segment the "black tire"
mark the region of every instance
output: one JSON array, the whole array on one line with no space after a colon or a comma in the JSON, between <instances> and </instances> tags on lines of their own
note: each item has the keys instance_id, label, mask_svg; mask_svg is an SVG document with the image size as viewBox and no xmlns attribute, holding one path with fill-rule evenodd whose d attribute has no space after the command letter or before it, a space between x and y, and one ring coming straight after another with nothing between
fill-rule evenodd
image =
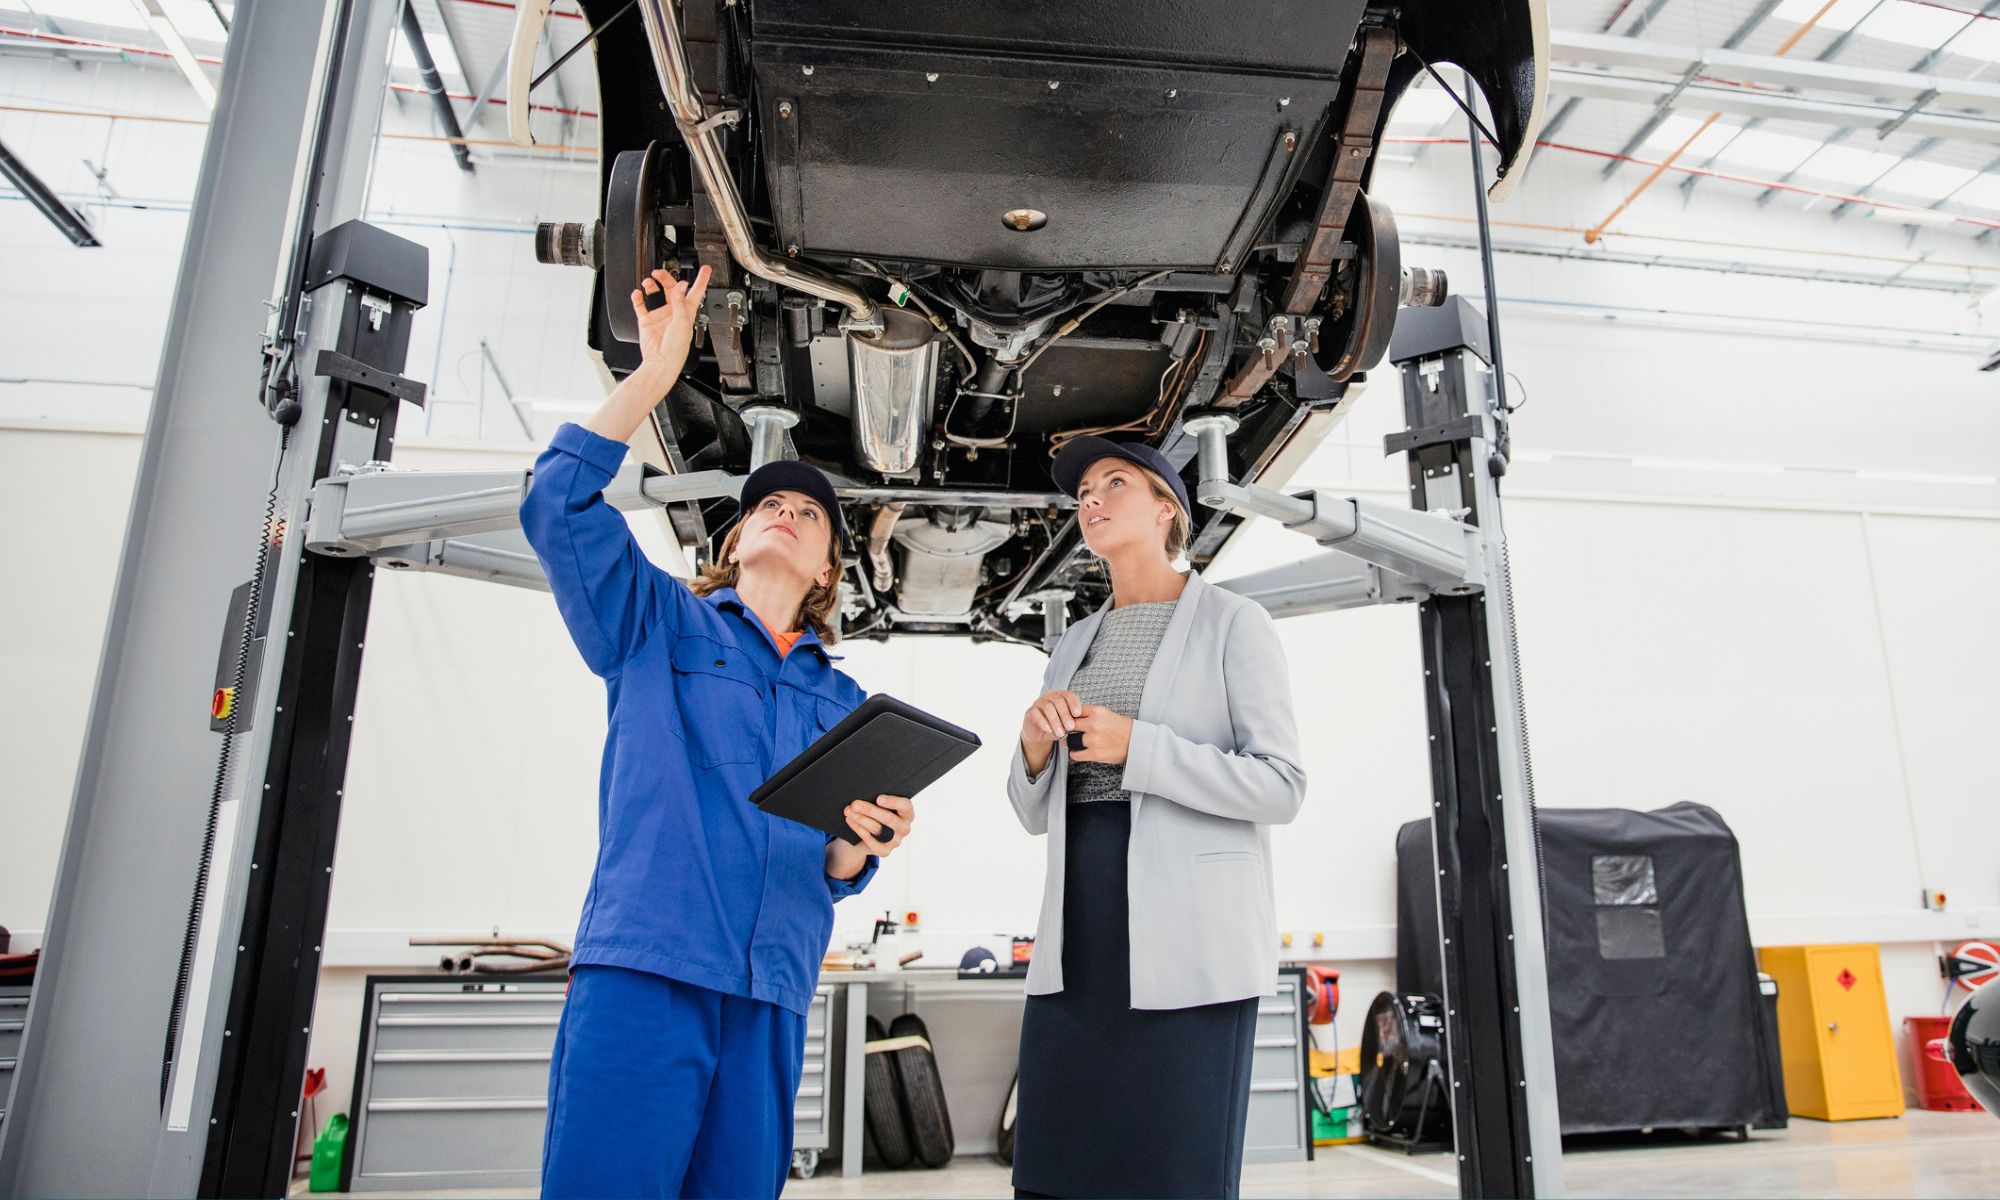
<instances>
[{"instance_id":1,"label":"black tire","mask_svg":"<svg viewBox=\"0 0 2000 1200\"><path fill-rule=\"evenodd\" d=\"M893 1169L906 1167L914 1157L896 1069L890 1053L866 1054L864 1098L866 1132L873 1142L878 1157L884 1166ZM888 1036L879 1021L872 1016L867 1019L867 1036L870 1041L882 1040Z\"/></svg>"},{"instance_id":2,"label":"black tire","mask_svg":"<svg viewBox=\"0 0 2000 1200\"><path fill-rule=\"evenodd\" d=\"M909 1129L915 1144L917 1158L928 1168L937 1169L946 1166L954 1155L955 1143L944 1092L934 1053L925 1047L911 1047L893 1052L905 1103ZM928 1031L920 1017L905 1013L893 1021L889 1030L891 1037L917 1036L928 1040Z\"/></svg>"},{"instance_id":3,"label":"black tire","mask_svg":"<svg viewBox=\"0 0 2000 1200\"><path fill-rule=\"evenodd\" d=\"M1003 1164L1012 1165L1014 1160L1016 1114L1018 1102L1018 1073L1011 1084L1001 1113L995 1154Z\"/></svg>"}]
</instances>

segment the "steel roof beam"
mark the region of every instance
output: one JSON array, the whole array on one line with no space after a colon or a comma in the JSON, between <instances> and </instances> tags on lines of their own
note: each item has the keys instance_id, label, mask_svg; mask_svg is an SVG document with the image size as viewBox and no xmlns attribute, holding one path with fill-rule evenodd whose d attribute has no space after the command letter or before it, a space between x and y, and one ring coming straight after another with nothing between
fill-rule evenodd
<instances>
[{"instance_id":1,"label":"steel roof beam","mask_svg":"<svg viewBox=\"0 0 2000 1200\"><path fill-rule=\"evenodd\" d=\"M1544 124L1539 136L1543 141L1552 138L1582 103L1580 98L1572 97L1565 100L1562 105ZM1628 38L1637 38L1662 10L1670 0L1652 0L1621 35ZM1613 19L1605 25L1604 32L1608 34L1616 19L1615 13ZM1774 5L1778 0L1770 0Z\"/></svg>"},{"instance_id":2,"label":"steel roof beam","mask_svg":"<svg viewBox=\"0 0 2000 1200\"><path fill-rule=\"evenodd\" d=\"M1621 164L1622 159L1632 156L1645 142L1664 120L1669 110L1667 104L1656 104L1654 111L1619 151L1619 158L1613 159L1603 170L1604 177L1609 178ZM1726 49L1733 49L1744 41L1776 8L1780 0L1762 0L1758 7L1743 21L1724 43ZM1691 66L1683 76L1684 83L1693 81L1695 71ZM1631 34L1635 38L1640 27L1635 27ZM1555 39L1552 34L1552 48Z\"/></svg>"},{"instance_id":3,"label":"steel roof beam","mask_svg":"<svg viewBox=\"0 0 2000 1200\"><path fill-rule=\"evenodd\" d=\"M1707 84L1649 80L1573 69L1553 69L1549 77L1553 89L1570 95L1638 103L1664 103L1671 108L1684 108L1757 118L1780 119L1851 128L1882 128L1904 117L1906 107L1863 102L1816 99L1781 93L1764 93ZM2000 112L1991 117L1918 111L1903 122L1902 129L1924 136L1985 143L2000 143Z\"/></svg>"},{"instance_id":4,"label":"steel roof beam","mask_svg":"<svg viewBox=\"0 0 2000 1200\"><path fill-rule=\"evenodd\" d=\"M1938 76L1930 72L1941 52L1934 50L1911 71L1893 71L1822 61L1749 54L1731 49L1705 49L1602 35L1559 31L1550 36L1552 59L1559 62L1638 68L1670 75L1721 76L1734 82L1848 94L1873 100L1913 102L1928 97L1930 102L1952 107L2000 113L2000 83Z\"/></svg>"}]
</instances>

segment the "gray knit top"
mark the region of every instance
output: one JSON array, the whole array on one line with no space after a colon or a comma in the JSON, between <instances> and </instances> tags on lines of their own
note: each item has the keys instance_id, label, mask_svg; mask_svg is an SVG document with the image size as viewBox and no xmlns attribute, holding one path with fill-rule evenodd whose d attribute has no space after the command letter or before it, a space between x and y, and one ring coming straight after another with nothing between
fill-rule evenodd
<instances>
[{"instance_id":1,"label":"gray knit top","mask_svg":"<svg viewBox=\"0 0 2000 1200\"><path fill-rule=\"evenodd\" d=\"M1146 679L1177 602L1161 600L1106 610L1083 660L1072 677L1070 688L1084 704L1108 708L1127 717L1136 717ZM1067 794L1068 803L1116 801L1129 802L1129 794L1121 787L1124 764L1070 761Z\"/></svg>"}]
</instances>

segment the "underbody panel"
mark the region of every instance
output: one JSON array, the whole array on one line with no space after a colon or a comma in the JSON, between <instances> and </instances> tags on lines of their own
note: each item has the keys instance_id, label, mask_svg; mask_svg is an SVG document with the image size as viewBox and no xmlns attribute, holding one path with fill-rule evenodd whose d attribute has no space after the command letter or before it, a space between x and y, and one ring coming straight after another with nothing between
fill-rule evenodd
<instances>
[{"instance_id":1,"label":"underbody panel","mask_svg":"<svg viewBox=\"0 0 2000 1200\"><path fill-rule=\"evenodd\" d=\"M1365 194L1381 130L1396 97L1427 61L1463 64L1486 93L1511 188L1538 121L1545 0L1482 0L1474 5L1199 1L1160 6L1110 0L1026 8L868 0L637 0L657 40L622 22L595 42L603 116L603 212L569 239L600 278L589 336L615 376L638 363L622 299L648 269L715 271L688 372L655 413L662 460L677 470L750 469L746 411L785 408L790 450L834 476L854 535L842 607L846 636L931 633L1031 642L1102 601L1109 585L1048 474L1053 454L1085 432L1148 441L1188 473L1195 452L1182 424L1196 410L1227 410L1239 423L1229 442L1230 472L1240 481L1291 473L1333 426L1386 343L1398 304L1441 301L1443 277L1404 269L1388 209ZM710 554L730 506L712 501L673 509L676 534ZM1200 511L1190 556L1198 568L1220 551L1238 518ZM623 0L581 0L593 27L617 13Z\"/></svg>"}]
</instances>

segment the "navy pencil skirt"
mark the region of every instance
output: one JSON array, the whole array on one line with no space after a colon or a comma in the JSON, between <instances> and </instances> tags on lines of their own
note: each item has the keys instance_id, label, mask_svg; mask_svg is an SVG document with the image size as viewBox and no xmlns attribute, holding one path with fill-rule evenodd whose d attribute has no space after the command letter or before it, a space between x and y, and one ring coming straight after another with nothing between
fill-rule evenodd
<instances>
[{"instance_id":1,"label":"navy pencil skirt","mask_svg":"<svg viewBox=\"0 0 2000 1200\"><path fill-rule=\"evenodd\" d=\"M1028 998L1022 1028L1013 1184L1020 1192L1055 1197L1229 1197L1238 1196L1258 999L1173 1010L1131 1009L1127 863L1132 808L1125 802L1100 801L1071 805L1067 811L1062 992Z\"/></svg>"}]
</instances>

